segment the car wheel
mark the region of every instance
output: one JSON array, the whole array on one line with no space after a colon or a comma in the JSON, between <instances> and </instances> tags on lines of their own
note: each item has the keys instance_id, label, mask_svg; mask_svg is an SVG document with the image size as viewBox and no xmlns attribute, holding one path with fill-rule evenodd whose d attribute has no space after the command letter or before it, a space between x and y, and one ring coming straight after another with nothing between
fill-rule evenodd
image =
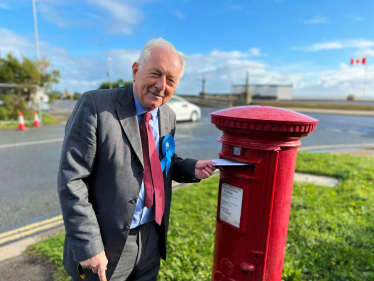
<instances>
[{"instance_id":1,"label":"car wheel","mask_svg":"<svg viewBox=\"0 0 374 281\"><path fill-rule=\"evenodd\" d=\"M198 114L195 110L194 112L192 112L190 119L192 122L196 122L198 119Z\"/></svg>"}]
</instances>

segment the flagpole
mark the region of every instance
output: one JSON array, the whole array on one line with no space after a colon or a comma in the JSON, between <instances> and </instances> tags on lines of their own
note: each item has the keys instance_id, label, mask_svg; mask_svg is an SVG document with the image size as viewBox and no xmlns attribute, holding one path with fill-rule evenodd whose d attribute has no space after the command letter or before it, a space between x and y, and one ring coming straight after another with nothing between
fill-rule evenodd
<instances>
[{"instance_id":1,"label":"flagpole","mask_svg":"<svg viewBox=\"0 0 374 281\"><path fill-rule=\"evenodd\" d=\"M367 78L367 60L365 57L365 73L364 84L363 93L363 97L365 97L366 86Z\"/></svg>"}]
</instances>

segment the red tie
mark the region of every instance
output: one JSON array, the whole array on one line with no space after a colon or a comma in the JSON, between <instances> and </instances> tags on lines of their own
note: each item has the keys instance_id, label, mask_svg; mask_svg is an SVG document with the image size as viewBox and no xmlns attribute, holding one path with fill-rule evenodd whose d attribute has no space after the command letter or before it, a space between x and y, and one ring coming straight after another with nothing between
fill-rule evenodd
<instances>
[{"instance_id":1,"label":"red tie","mask_svg":"<svg viewBox=\"0 0 374 281\"><path fill-rule=\"evenodd\" d=\"M140 133L143 153L144 171L145 202L145 207L150 208L153 204L153 189L154 187L155 199L155 220L160 226L164 211L164 203L165 199L164 192L164 186L163 175L161 165L157 151L151 127L149 124L152 114L148 112L143 114L143 121L140 127Z\"/></svg>"}]
</instances>

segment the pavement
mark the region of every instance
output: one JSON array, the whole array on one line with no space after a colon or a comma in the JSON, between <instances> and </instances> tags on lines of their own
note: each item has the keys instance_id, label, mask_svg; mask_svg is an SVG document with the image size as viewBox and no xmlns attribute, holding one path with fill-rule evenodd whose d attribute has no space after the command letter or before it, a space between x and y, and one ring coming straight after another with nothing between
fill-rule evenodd
<instances>
[{"instance_id":1,"label":"pavement","mask_svg":"<svg viewBox=\"0 0 374 281\"><path fill-rule=\"evenodd\" d=\"M360 149L352 150L348 151L348 152L343 150L339 150L331 152L331 153L336 154L345 154L349 153L350 155L361 156L374 157L374 148L368 148L364 149Z\"/></svg>"}]
</instances>

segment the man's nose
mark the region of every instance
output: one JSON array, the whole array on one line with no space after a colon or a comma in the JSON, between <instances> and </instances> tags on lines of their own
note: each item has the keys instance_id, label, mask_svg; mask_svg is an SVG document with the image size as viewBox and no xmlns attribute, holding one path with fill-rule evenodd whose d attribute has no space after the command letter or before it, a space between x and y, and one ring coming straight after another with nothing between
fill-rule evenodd
<instances>
[{"instance_id":1,"label":"man's nose","mask_svg":"<svg viewBox=\"0 0 374 281\"><path fill-rule=\"evenodd\" d=\"M161 76L157 81L155 85L156 88L160 91L164 91L166 87L166 78L165 76Z\"/></svg>"}]
</instances>

